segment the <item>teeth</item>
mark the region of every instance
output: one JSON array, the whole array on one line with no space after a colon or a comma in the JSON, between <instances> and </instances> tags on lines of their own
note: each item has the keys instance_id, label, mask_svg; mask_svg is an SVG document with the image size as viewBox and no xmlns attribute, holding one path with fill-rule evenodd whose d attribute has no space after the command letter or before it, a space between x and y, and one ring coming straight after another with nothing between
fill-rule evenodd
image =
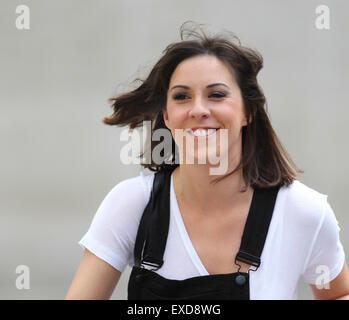
<instances>
[{"instance_id":1,"label":"teeth","mask_svg":"<svg viewBox=\"0 0 349 320\"><path fill-rule=\"evenodd\" d=\"M193 132L191 129L186 130L191 134L195 136L206 136L214 133L217 129L197 129Z\"/></svg>"}]
</instances>

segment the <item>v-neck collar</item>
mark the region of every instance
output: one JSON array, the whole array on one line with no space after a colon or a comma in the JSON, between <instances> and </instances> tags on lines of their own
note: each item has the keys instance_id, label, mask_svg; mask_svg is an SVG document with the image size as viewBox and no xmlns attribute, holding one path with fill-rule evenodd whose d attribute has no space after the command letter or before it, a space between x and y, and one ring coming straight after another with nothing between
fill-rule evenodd
<instances>
[{"instance_id":1,"label":"v-neck collar","mask_svg":"<svg viewBox=\"0 0 349 320\"><path fill-rule=\"evenodd\" d=\"M183 217L180 211L176 194L175 194L173 178L173 173L172 171L170 182L170 198L173 199L173 204L174 216L177 223L182 240L191 259L194 264L201 275L210 275L200 258L190 238L184 223ZM242 244L246 245L251 239L247 240L251 234L251 232L256 233L251 228L251 223L250 218L255 219L256 211L255 213L257 203L260 199L261 195L257 190L254 190L248 211L248 213L243 230L243 233L241 237L240 248L239 252L240 254ZM268 212L268 208L261 208L264 209ZM274 209L275 200L272 208ZM255 225L253 228L257 227ZM264 245L264 238L263 243L264 247ZM259 198L259 200L256 199Z\"/></svg>"},{"instance_id":2,"label":"v-neck collar","mask_svg":"<svg viewBox=\"0 0 349 320\"><path fill-rule=\"evenodd\" d=\"M201 275L209 275L209 274L205 267L196 251L190 238L184 223L181 212L180 211L177 199L174 189L173 176L173 171L171 174L171 186L170 190L171 194L170 197L172 201L173 198L173 209L174 215L177 225L179 229L179 232L187 251L195 266Z\"/></svg>"}]
</instances>

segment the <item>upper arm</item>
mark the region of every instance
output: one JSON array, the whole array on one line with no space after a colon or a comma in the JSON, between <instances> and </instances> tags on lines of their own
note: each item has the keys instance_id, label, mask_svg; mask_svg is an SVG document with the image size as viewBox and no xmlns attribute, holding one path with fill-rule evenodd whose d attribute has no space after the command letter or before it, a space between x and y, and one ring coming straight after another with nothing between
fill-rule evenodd
<instances>
[{"instance_id":1,"label":"upper arm","mask_svg":"<svg viewBox=\"0 0 349 320\"><path fill-rule=\"evenodd\" d=\"M76 273L65 299L94 300L101 299L109 299L113 292L118 282L121 275L120 271L116 269L106 262L99 258L87 249L85 249L80 265Z\"/></svg>"},{"instance_id":2,"label":"upper arm","mask_svg":"<svg viewBox=\"0 0 349 320\"><path fill-rule=\"evenodd\" d=\"M142 177L137 177L124 180L116 185L107 195L103 200L94 216L91 224L88 230L79 242L80 246L87 249L116 269L123 272L127 265L132 265L132 261L135 241L141 217L147 202L145 191L142 185Z\"/></svg>"},{"instance_id":3,"label":"upper arm","mask_svg":"<svg viewBox=\"0 0 349 320\"><path fill-rule=\"evenodd\" d=\"M135 177L123 181L119 183L109 192L100 205L87 232L80 241L79 243L85 250L82 260L66 298L71 299L109 299L119 279L127 264L132 265L132 256L139 223L148 199L150 198L150 190L145 190L144 182L142 177ZM154 176L150 175L145 178L150 179Z\"/></svg>"},{"instance_id":4,"label":"upper arm","mask_svg":"<svg viewBox=\"0 0 349 320\"><path fill-rule=\"evenodd\" d=\"M330 205L326 201L326 204L323 217L312 242L312 245L302 273L303 280L310 285L316 297L320 297L324 295L327 297L331 295L335 297L335 291L341 289L336 284L346 279L348 271L345 262L345 254L343 246L340 240L339 234L340 230L338 222ZM319 285L323 286L325 284L329 284L332 289L322 289L318 290ZM345 290L346 284L342 283Z\"/></svg>"},{"instance_id":5,"label":"upper arm","mask_svg":"<svg viewBox=\"0 0 349 320\"><path fill-rule=\"evenodd\" d=\"M311 284L310 286L312 290L315 299L321 300L325 300L336 299L345 295L349 295L349 270L345 261L342 270L338 276L334 279L326 284L322 284L319 286Z\"/></svg>"},{"instance_id":6,"label":"upper arm","mask_svg":"<svg viewBox=\"0 0 349 320\"><path fill-rule=\"evenodd\" d=\"M311 257L306 276L307 279L315 299L322 300L327 300L336 299L344 296L349 295L349 271L345 259L345 253L339 237L340 228L334 213L329 203L326 201L325 213L321 228L319 230L316 241L313 247L313 251ZM318 271L323 271L323 273L319 275Z\"/></svg>"}]
</instances>

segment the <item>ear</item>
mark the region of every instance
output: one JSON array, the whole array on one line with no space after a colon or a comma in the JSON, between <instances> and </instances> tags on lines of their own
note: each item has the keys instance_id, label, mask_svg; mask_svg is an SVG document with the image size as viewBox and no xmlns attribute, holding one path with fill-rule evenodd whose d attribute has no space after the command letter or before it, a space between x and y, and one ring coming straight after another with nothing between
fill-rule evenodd
<instances>
[{"instance_id":1,"label":"ear","mask_svg":"<svg viewBox=\"0 0 349 320\"><path fill-rule=\"evenodd\" d=\"M163 119L164 121L166 126L168 127L168 114L165 108L163 111Z\"/></svg>"},{"instance_id":2,"label":"ear","mask_svg":"<svg viewBox=\"0 0 349 320\"><path fill-rule=\"evenodd\" d=\"M243 126L248 126L252 121L252 114L250 114L248 123L247 120L247 116L244 117L243 122L243 124L242 122Z\"/></svg>"}]
</instances>

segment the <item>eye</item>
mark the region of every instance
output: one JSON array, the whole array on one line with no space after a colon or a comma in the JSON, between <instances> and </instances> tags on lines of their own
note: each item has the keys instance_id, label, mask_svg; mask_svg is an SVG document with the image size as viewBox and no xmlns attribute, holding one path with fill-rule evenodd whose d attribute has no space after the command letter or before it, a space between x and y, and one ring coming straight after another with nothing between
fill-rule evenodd
<instances>
[{"instance_id":1,"label":"eye","mask_svg":"<svg viewBox=\"0 0 349 320\"><path fill-rule=\"evenodd\" d=\"M215 92L211 94L210 97L217 98L222 98L226 96L227 95L223 92Z\"/></svg>"},{"instance_id":2,"label":"eye","mask_svg":"<svg viewBox=\"0 0 349 320\"><path fill-rule=\"evenodd\" d=\"M185 96L186 97L188 96L185 94L179 93L181 94L175 94L173 97L174 100L185 100Z\"/></svg>"},{"instance_id":3,"label":"eye","mask_svg":"<svg viewBox=\"0 0 349 320\"><path fill-rule=\"evenodd\" d=\"M225 97L227 95L223 92L214 92L208 97L211 98L215 98L217 99ZM174 101L175 100L185 100L189 97L186 94L182 93L178 93L173 96Z\"/></svg>"}]
</instances>

